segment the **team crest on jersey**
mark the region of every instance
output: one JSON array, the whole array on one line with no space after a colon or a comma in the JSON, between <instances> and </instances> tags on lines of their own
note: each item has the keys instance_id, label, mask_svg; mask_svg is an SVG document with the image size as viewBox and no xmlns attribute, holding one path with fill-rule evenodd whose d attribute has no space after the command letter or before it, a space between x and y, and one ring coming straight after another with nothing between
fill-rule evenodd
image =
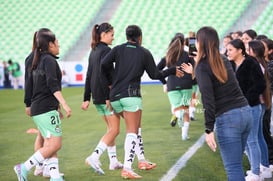
<instances>
[{"instance_id":1,"label":"team crest on jersey","mask_svg":"<svg viewBox=\"0 0 273 181\"><path fill-rule=\"evenodd\" d=\"M61 132L61 128L57 125L55 129L56 132L59 133Z\"/></svg>"}]
</instances>

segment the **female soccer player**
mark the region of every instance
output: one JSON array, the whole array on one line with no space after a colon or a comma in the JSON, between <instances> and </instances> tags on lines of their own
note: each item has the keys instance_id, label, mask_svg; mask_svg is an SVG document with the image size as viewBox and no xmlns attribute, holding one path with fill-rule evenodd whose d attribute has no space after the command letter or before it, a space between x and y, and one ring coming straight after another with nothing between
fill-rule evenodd
<instances>
[{"instance_id":1,"label":"female soccer player","mask_svg":"<svg viewBox=\"0 0 273 181\"><path fill-rule=\"evenodd\" d=\"M189 115L189 106L192 95L192 75L185 73L183 77L179 78L174 75L168 76L167 84L167 88L168 96L171 106L172 112L178 120L178 124L181 129L182 134L181 135L182 140L188 139L188 131L190 122ZM187 52L184 51L184 35L181 33L177 33L173 38L170 43L165 57L161 59L157 66L159 70L163 70L167 65L167 67L178 66L184 63L191 63L193 66L193 59L190 58Z\"/></svg>"},{"instance_id":2,"label":"female soccer player","mask_svg":"<svg viewBox=\"0 0 273 181\"><path fill-rule=\"evenodd\" d=\"M102 58L111 50L107 45L111 45L114 38L114 30L112 26L108 23L103 23L99 25L97 24L93 27L92 34L92 41L91 46L92 50L89 57L89 61L88 70L86 76L84 96L84 101L81 107L83 110L87 110L89 106L91 95L92 95L93 104L94 104L98 112L106 123L107 127L107 131L98 144L95 149L93 153L86 159L86 163L92 167L96 172L100 174L104 174L104 172L101 168L99 159L103 152L107 149L110 162L109 169L113 170L122 168L123 166L117 159L116 151L115 138L119 133L120 121L119 116L112 111L111 107L110 102L106 100L108 98L103 96L103 89L109 89L108 86L103 87L104 84L101 84L100 74L100 66ZM109 75L111 75L112 70Z\"/></svg>"},{"instance_id":3,"label":"female soccer player","mask_svg":"<svg viewBox=\"0 0 273 181\"><path fill-rule=\"evenodd\" d=\"M142 148L135 145L143 145L139 129L141 126L142 102L141 98L140 87L141 77L145 71L145 69L151 79L160 79L172 74L177 74L182 77L182 72L173 67L160 73L158 69L157 69L153 58L150 51L141 46L142 40L142 31L137 25L131 25L126 28L126 34L127 42L115 47L106 55L102 61L101 68L103 77L110 82L110 78L107 78L107 73L112 70L113 65L115 62L115 66L110 93L110 98L111 104L115 112L123 114L126 126L126 136L124 146L125 152L124 163L124 167L121 174L122 177L132 179L141 177L132 170L132 165L136 151L142 151L135 148ZM147 165L145 160L141 161L139 159L139 168L144 168L148 166L153 169L156 165L151 163ZM109 95L108 89L105 92L105 96Z\"/></svg>"},{"instance_id":4,"label":"female soccer player","mask_svg":"<svg viewBox=\"0 0 273 181\"><path fill-rule=\"evenodd\" d=\"M60 103L66 113L67 118L71 116L71 110L62 95L61 90L61 72L58 64L56 60L59 53L59 43L52 31L46 28L42 28L37 32L36 43L37 46L34 51L34 57L32 65L32 69L28 85L27 83L26 91L32 93L31 110L30 110L32 118L44 139L44 143L42 147L31 156L28 160L23 163L17 164L14 169L19 181L23 180L27 180L27 175L30 169L47 159L47 162L49 166L51 181L63 181L62 177L60 175L57 154L62 145L62 133L61 122L58 109Z\"/></svg>"}]
</instances>

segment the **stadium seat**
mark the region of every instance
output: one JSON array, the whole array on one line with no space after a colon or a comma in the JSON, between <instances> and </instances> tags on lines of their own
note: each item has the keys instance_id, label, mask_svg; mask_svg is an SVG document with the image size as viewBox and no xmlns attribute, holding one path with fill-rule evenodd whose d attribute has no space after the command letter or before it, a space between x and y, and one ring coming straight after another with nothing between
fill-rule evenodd
<instances>
[{"instance_id":1,"label":"stadium seat","mask_svg":"<svg viewBox=\"0 0 273 181\"><path fill-rule=\"evenodd\" d=\"M213 0L201 1L185 1L173 0L172 2L164 0L151 1L141 0L132 0L130 1L122 1L116 13L115 13L110 21L115 28L115 39L114 44L118 44L125 41L124 29L130 24L137 24L143 29L143 45L151 50L151 51L155 57L162 57L165 53L170 40L176 32L182 32L186 37L189 31L197 31L202 26L213 26L218 31L220 38L223 37L227 30L237 19L247 6L250 0L242 1L217 1ZM161 8L166 7L168 8Z\"/></svg>"},{"instance_id":2,"label":"stadium seat","mask_svg":"<svg viewBox=\"0 0 273 181\"><path fill-rule=\"evenodd\" d=\"M252 27L257 33L258 34L264 34L268 36L269 38L273 39L273 13L272 15L273 9L273 1L270 1L270 2L266 8L259 17L258 19Z\"/></svg>"},{"instance_id":3,"label":"stadium seat","mask_svg":"<svg viewBox=\"0 0 273 181\"><path fill-rule=\"evenodd\" d=\"M52 30L56 35L60 42L61 49L60 54L61 58L77 40L95 15L104 2L104 0L93 0L71 1L61 0L55 1L51 0L45 1L33 1L35 0L24 1L10 0L1 2L1 32L0 36L1 42L1 50L0 55L1 59L7 59L11 58L16 61L23 62L26 56L30 53L32 44L32 38L35 31L42 27L46 27Z\"/></svg>"}]
</instances>

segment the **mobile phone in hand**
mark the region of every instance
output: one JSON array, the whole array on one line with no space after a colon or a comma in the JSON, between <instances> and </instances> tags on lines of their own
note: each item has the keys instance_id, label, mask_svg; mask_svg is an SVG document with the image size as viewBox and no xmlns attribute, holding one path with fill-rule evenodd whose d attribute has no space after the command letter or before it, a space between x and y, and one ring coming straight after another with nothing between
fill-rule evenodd
<instances>
[{"instance_id":1,"label":"mobile phone in hand","mask_svg":"<svg viewBox=\"0 0 273 181\"><path fill-rule=\"evenodd\" d=\"M193 56L197 56L196 55L195 53L192 52L197 52L196 45L195 46L196 40L196 38L189 38L189 55Z\"/></svg>"}]
</instances>

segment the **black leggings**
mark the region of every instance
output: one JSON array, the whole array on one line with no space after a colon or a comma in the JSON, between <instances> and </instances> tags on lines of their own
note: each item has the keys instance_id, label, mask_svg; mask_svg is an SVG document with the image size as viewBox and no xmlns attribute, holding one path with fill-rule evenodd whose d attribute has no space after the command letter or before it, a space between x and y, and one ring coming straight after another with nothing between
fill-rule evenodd
<instances>
[{"instance_id":1,"label":"black leggings","mask_svg":"<svg viewBox=\"0 0 273 181\"><path fill-rule=\"evenodd\" d=\"M268 148L268 152L269 164L272 165L273 165L273 137L272 139L270 130L271 114L271 109L267 109L265 112L265 113L263 117L263 132L264 138L267 144Z\"/></svg>"}]
</instances>

